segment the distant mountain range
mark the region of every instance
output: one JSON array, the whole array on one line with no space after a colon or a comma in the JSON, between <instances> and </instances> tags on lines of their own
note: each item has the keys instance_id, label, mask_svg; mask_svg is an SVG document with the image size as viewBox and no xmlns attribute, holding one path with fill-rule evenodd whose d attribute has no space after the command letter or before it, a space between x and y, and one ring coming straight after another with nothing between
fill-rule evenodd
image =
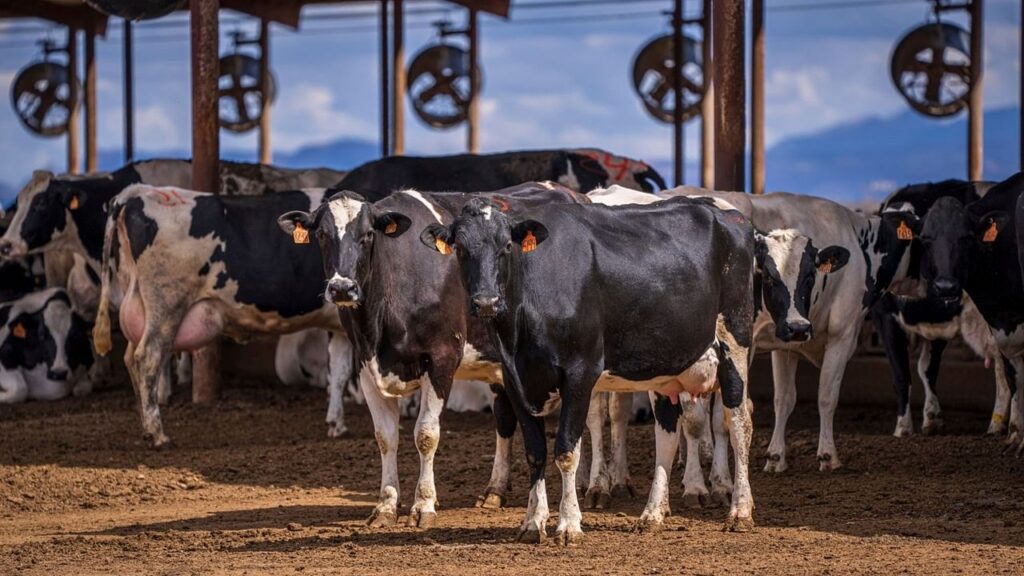
<instances>
[{"instance_id":1,"label":"distant mountain range","mask_svg":"<svg viewBox=\"0 0 1024 576\"><path fill-rule=\"evenodd\" d=\"M966 121L963 115L953 120L932 121L908 111L891 117L867 119L833 128L814 134L786 139L769 149L766 155L766 177L768 190L784 190L828 197L845 202L878 201L899 186L910 183L966 177ZM1015 108L989 110L985 115L985 178L1000 181L1019 170L1019 110ZM304 146L292 152L275 152L274 164L287 167L325 166L347 170L379 156L379 145L373 142L355 139L341 139L327 143ZM122 166L123 158L119 150L100 151L100 169L109 170ZM181 158L189 156L186 150L146 151L139 152L138 158L166 157ZM255 150L224 150L223 157L234 160L255 162ZM16 185L0 182L0 201L9 206L17 190ZM667 178L671 173L671 159L646 159ZM693 161L686 168L692 182L698 168Z\"/></svg>"}]
</instances>

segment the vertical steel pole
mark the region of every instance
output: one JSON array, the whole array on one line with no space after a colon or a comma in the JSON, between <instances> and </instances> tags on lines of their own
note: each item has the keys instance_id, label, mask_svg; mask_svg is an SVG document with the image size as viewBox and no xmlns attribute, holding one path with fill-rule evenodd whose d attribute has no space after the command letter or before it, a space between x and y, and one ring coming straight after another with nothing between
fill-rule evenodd
<instances>
[{"instance_id":1,"label":"vertical steel pole","mask_svg":"<svg viewBox=\"0 0 1024 576\"><path fill-rule=\"evenodd\" d=\"M389 41L388 0L380 0L380 55L380 116L381 124L380 128L381 156L386 157L391 154L390 139L390 75L389 68L390 64Z\"/></svg>"},{"instance_id":2,"label":"vertical steel pole","mask_svg":"<svg viewBox=\"0 0 1024 576\"><path fill-rule=\"evenodd\" d=\"M393 150L395 155L403 155L405 151L405 134L404 111L406 92L406 72L404 54L404 0L394 0L393 31L393 65L392 69L393 79L393 97L392 101L393 131Z\"/></svg>"},{"instance_id":3,"label":"vertical steel pole","mask_svg":"<svg viewBox=\"0 0 1024 576\"><path fill-rule=\"evenodd\" d=\"M745 48L745 3L738 0L719 0L714 2L713 21L713 36L715 75L715 189L730 191L740 191L745 189Z\"/></svg>"},{"instance_id":4,"label":"vertical steel pole","mask_svg":"<svg viewBox=\"0 0 1024 576\"><path fill-rule=\"evenodd\" d=\"M971 36L971 68L972 86L969 96L968 141L968 179L974 181L982 180L983 175L983 115L984 111L983 96L983 76L984 72L983 49L983 35L984 31L983 10L983 0L972 0L970 6Z\"/></svg>"},{"instance_id":5,"label":"vertical steel pole","mask_svg":"<svg viewBox=\"0 0 1024 576\"><path fill-rule=\"evenodd\" d=\"M478 63L479 56L478 21L478 11L474 8L470 8L468 26L469 54L470 86L470 97L468 105L467 124L467 148L469 152L475 154L479 152L479 86Z\"/></svg>"},{"instance_id":6,"label":"vertical steel pole","mask_svg":"<svg viewBox=\"0 0 1024 576\"><path fill-rule=\"evenodd\" d=\"M272 164L271 134L271 101L270 96L271 84L269 36L269 21L261 17L259 42L260 52L261 111L259 139L259 163L264 164Z\"/></svg>"},{"instance_id":7,"label":"vertical steel pole","mask_svg":"<svg viewBox=\"0 0 1024 576\"><path fill-rule=\"evenodd\" d=\"M714 189L714 82L712 48L712 0L703 0L702 15L703 38L702 43L703 79L705 90L701 106L701 175L700 184L702 188Z\"/></svg>"},{"instance_id":8,"label":"vertical steel pole","mask_svg":"<svg viewBox=\"0 0 1024 576\"><path fill-rule=\"evenodd\" d=\"M683 100L681 76L683 67L683 36L682 32L683 18L683 0L674 0L674 10L672 18L673 32L673 72L672 83L674 96L673 132L674 154L674 186L682 186L684 182L684 165Z\"/></svg>"},{"instance_id":9,"label":"vertical steel pole","mask_svg":"<svg viewBox=\"0 0 1024 576\"><path fill-rule=\"evenodd\" d=\"M77 28L69 26L67 33L67 43L68 69L70 74L69 93L70 108L68 112L67 149L67 173L76 174L80 172L79 155L79 108L81 97L78 88L78 67Z\"/></svg>"},{"instance_id":10,"label":"vertical steel pole","mask_svg":"<svg viewBox=\"0 0 1024 576\"><path fill-rule=\"evenodd\" d=\"M124 101L124 159L126 164L134 161L134 94L133 85L134 81L133 66L133 53L132 24L130 20L124 18L123 23L123 79Z\"/></svg>"},{"instance_id":11,"label":"vertical steel pole","mask_svg":"<svg viewBox=\"0 0 1024 576\"><path fill-rule=\"evenodd\" d=\"M86 172L97 172L97 139L96 64L95 53L96 47L95 43L96 37L94 28L86 29L85 39L85 130Z\"/></svg>"},{"instance_id":12,"label":"vertical steel pole","mask_svg":"<svg viewBox=\"0 0 1024 576\"><path fill-rule=\"evenodd\" d=\"M752 43L751 132L751 193L756 194L764 194L765 188L764 93L765 73L764 68L765 56L764 21L764 0L752 0L752 28L753 34Z\"/></svg>"}]
</instances>

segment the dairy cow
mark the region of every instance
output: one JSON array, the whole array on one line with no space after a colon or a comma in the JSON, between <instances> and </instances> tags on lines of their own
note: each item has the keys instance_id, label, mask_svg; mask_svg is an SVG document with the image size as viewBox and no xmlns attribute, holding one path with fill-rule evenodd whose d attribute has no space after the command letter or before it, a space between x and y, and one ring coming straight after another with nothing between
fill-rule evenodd
<instances>
[{"instance_id":1,"label":"dairy cow","mask_svg":"<svg viewBox=\"0 0 1024 576\"><path fill-rule=\"evenodd\" d=\"M279 223L285 232L299 238L313 232L323 254L323 275L326 279L325 299L335 305L354 346L360 386L371 413L382 462L382 475L379 499L368 521L371 526L387 526L397 522L400 491L397 466L399 398L419 394L419 413L413 434L420 457L420 473L409 517L410 525L425 527L435 523L437 500L432 462L440 440L440 416L455 377L502 384L500 364L481 323L469 320L465 297L454 263L439 256L432 257L419 246L417 234L408 231L448 220L473 194L426 194L413 190L403 190L372 204L354 192L342 191L314 211L297 210L282 215ZM478 504L490 507L502 505L507 494L511 440L517 426L506 396L498 387L493 407L496 423L496 447L491 479ZM525 184L493 194L498 206L508 209L526 204L576 201L576 196L568 189L548 184Z\"/></svg>"},{"instance_id":2,"label":"dairy cow","mask_svg":"<svg viewBox=\"0 0 1024 576\"><path fill-rule=\"evenodd\" d=\"M752 343L754 238L751 224L735 210L720 210L707 200L681 198L646 206L546 205L508 216L483 199L470 202L451 225L431 224L420 235L424 244L442 253L455 252L472 313L490 322L492 342L501 355L506 388L522 430L531 477L530 500L519 538L529 541L543 541L548 512L544 475L547 453L543 416L560 403L558 430L555 437L555 461L563 478L556 541L572 545L582 534L575 482L582 433L593 391L648 391L655 396L657 462L650 496L639 526L658 527L669 512L667 481L677 448L678 407L667 399L684 391L698 396L720 389L716 397L726 408L737 472L727 527L741 531L752 524L753 501L747 475L747 458L752 428L746 396L747 354ZM672 297L681 292L689 295L686 299Z\"/></svg>"},{"instance_id":3,"label":"dairy cow","mask_svg":"<svg viewBox=\"0 0 1024 576\"><path fill-rule=\"evenodd\" d=\"M640 161L622 157L597 149L521 151L481 155L470 154L430 157L392 156L369 162L354 169L335 186L339 189L355 192L370 201L376 201L399 189L468 192L494 191L532 181L550 181L557 182L577 192L587 192L595 188L619 184L635 189L654 191L666 188L660 175L651 167Z\"/></svg>"},{"instance_id":4,"label":"dairy cow","mask_svg":"<svg viewBox=\"0 0 1024 576\"><path fill-rule=\"evenodd\" d=\"M332 330L329 378L346 382L350 374L350 350L334 309L323 302L321 288L322 270L318 248L305 249L284 240L276 230L277 215L292 210L308 210L322 202L323 188L248 197L219 196L175 188L132 185L111 202L111 215L107 225L100 305L94 334L97 351L102 355L110 350L109 305L118 308L120 328L129 341L124 359L137 392L145 435L156 446L167 444L159 409L159 391L168 379L171 353L199 349L223 334L238 340L254 334L281 334L311 328Z\"/></svg>"},{"instance_id":5,"label":"dairy cow","mask_svg":"<svg viewBox=\"0 0 1024 576\"><path fill-rule=\"evenodd\" d=\"M27 400L56 400L72 394L79 395L87 394L91 389L91 383L86 374L93 361L92 349L88 339L88 328L84 320L72 311L68 295L59 288L50 288L32 293L10 302L0 304L0 403L12 403Z\"/></svg>"}]
</instances>

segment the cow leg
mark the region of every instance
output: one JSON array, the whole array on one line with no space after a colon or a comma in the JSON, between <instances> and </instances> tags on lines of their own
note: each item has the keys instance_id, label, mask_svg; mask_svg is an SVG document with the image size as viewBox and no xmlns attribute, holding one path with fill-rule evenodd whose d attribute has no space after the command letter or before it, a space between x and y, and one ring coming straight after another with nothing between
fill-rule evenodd
<instances>
[{"instance_id":1,"label":"cow leg","mask_svg":"<svg viewBox=\"0 0 1024 576\"><path fill-rule=\"evenodd\" d=\"M678 449L678 423L681 412L680 406L671 402L667 397L649 391L650 399L655 417L656 460L652 484L648 501L637 525L638 531L647 531L660 529L666 516L672 515L669 500L669 487L672 468Z\"/></svg>"},{"instance_id":2,"label":"cow leg","mask_svg":"<svg viewBox=\"0 0 1024 576\"><path fill-rule=\"evenodd\" d=\"M776 350L771 353L772 361L774 392L774 413L775 420L773 434L768 449L765 472L772 472L781 473L787 469L785 433L788 419L792 413L796 403L796 385L795 381L798 362L798 357L795 353L782 350Z\"/></svg>"},{"instance_id":3,"label":"cow leg","mask_svg":"<svg viewBox=\"0 0 1024 576\"><path fill-rule=\"evenodd\" d=\"M588 509L603 509L607 507L610 501L610 481L605 461L603 434L605 420L604 416L607 412L608 393L597 393L592 396L586 419L586 425L591 439L591 461L588 485L584 500L584 507Z\"/></svg>"},{"instance_id":4,"label":"cow leg","mask_svg":"<svg viewBox=\"0 0 1024 576\"><path fill-rule=\"evenodd\" d=\"M1019 444L1024 449L1024 413L1021 409L1021 403L1024 397L1024 358L1018 357L1008 358L1009 369L1007 371L1008 383L1012 383L1013 394L1010 405L1009 433L1006 440L1007 450Z\"/></svg>"},{"instance_id":5,"label":"cow leg","mask_svg":"<svg viewBox=\"0 0 1024 576\"><path fill-rule=\"evenodd\" d=\"M683 479L683 505L688 508L700 508L708 503L708 490L705 483L700 456L700 441L707 423L707 414L705 410L705 401L691 396L688 402L681 399L682 409L682 428L685 440L686 455Z\"/></svg>"},{"instance_id":6,"label":"cow leg","mask_svg":"<svg viewBox=\"0 0 1024 576\"><path fill-rule=\"evenodd\" d=\"M138 393L139 405L145 437L154 447L159 448L169 443L170 439L164 434L159 402L159 394L160 380L168 379L174 339L180 322L168 319L158 324L147 323L142 336L134 352L134 374L137 379L136 389Z\"/></svg>"},{"instance_id":7,"label":"cow leg","mask_svg":"<svg viewBox=\"0 0 1024 576\"><path fill-rule=\"evenodd\" d=\"M720 393L716 393L712 405L711 426L714 432L714 453L711 467L710 482L712 491L710 501L712 506L729 505L734 487L732 476L729 465L729 447L730 439L726 416Z\"/></svg>"},{"instance_id":8,"label":"cow leg","mask_svg":"<svg viewBox=\"0 0 1024 576\"><path fill-rule=\"evenodd\" d=\"M611 424L611 457L609 469L612 484L611 497L621 497L627 494L630 499L636 498L636 492L632 486L629 471L627 449L627 442L628 424L632 414L632 393L615 393L610 395L609 404L609 409Z\"/></svg>"},{"instance_id":9,"label":"cow leg","mask_svg":"<svg viewBox=\"0 0 1024 576\"><path fill-rule=\"evenodd\" d=\"M733 485L731 506L726 526L727 530L741 532L750 530L753 526L752 512L754 507L748 468L750 447L753 433L752 414L752 405L747 395L748 371L749 332L744 335L741 324L735 334L729 330L728 322L720 321L718 329L721 351L717 375L721 390L716 396L716 403L724 405L724 420L727 424L734 456L735 475Z\"/></svg>"},{"instance_id":10,"label":"cow leg","mask_svg":"<svg viewBox=\"0 0 1024 576\"><path fill-rule=\"evenodd\" d=\"M712 422L709 414L713 405L711 402L705 402L704 405L706 417L704 426L699 443L699 454L701 466L712 466L715 452L715 442L716 442L712 428Z\"/></svg>"},{"instance_id":11,"label":"cow leg","mask_svg":"<svg viewBox=\"0 0 1024 576\"><path fill-rule=\"evenodd\" d=\"M360 385L371 413L378 447L381 455L382 469L381 484L378 502L367 521L370 527L384 527L394 525L397 521L397 514L399 502L399 481L397 463L397 457L399 437L399 408L397 399L384 397L378 384L379 377L365 365L360 372Z\"/></svg>"},{"instance_id":12,"label":"cow leg","mask_svg":"<svg viewBox=\"0 0 1024 576\"><path fill-rule=\"evenodd\" d=\"M345 384L352 378L352 368L353 352L351 343L346 334L339 332L329 332L328 337L328 408L326 418L328 429L327 436L333 438L341 437L349 433L344 421L343 391Z\"/></svg>"},{"instance_id":13,"label":"cow leg","mask_svg":"<svg viewBox=\"0 0 1024 576\"><path fill-rule=\"evenodd\" d=\"M506 502L511 489L510 480L510 467L512 443L517 424L515 414L504 387L500 385L492 384L491 388L494 393L492 409L495 420L496 439L495 444L495 452L491 476L484 493L477 498L476 506L484 508L502 508Z\"/></svg>"},{"instance_id":14,"label":"cow leg","mask_svg":"<svg viewBox=\"0 0 1024 576\"><path fill-rule=\"evenodd\" d=\"M436 365L432 372L433 376L426 376L420 386L420 409L414 429L415 442L420 458L420 472L415 494L414 503L411 509L408 523L410 527L429 528L435 523L437 498L433 468L434 458L440 439L440 416L444 407L444 398L451 389L451 377L454 373L454 366L449 370L437 370ZM442 385L440 393L433 382L448 379L447 387Z\"/></svg>"},{"instance_id":15,"label":"cow leg","mask_svg":"<svg viewBox=\"0 0 1024 576\"><path fill-rule=\"evenodd\" d=\"M27 383L21 370L16 368L11 371L0 367L0 403L18 403L23 402L28 398L29 392L29 388Z\"/></svg>"},{"instance_id":16,"label":"cow leg","mask_svg":"<svg viewBox=\"0 0 1024 576\"><path fill-rule=\"evenodd\" d=\"M893 436L898 437L904 437L913 433L913 423L910 408L910 401L911 377L909 355L909 344L907 336L897 321L890 313L882 311L877 306L872 309L871 316L876 329L880 335L891 370L897 401L897 421Z\"/></svg>"},{"instance_id":17,"label":"cow leg","mask_svg":"<svg viewBox=\"0 0 1024 576\"><path fill-rule=\"evenodd\" d=\"M938 378L942 355L947 344L945 340L925 341L918 362L918 372L924 386L926 396L923 409L923 418L922 431L929 436L943 431L944 423L941 414L941 409L936 392Z\"/></svg>"},{"instance_id":18,"label":"cow leg","mask_svg":"<svg viewBox=\"0 0 1024 576\"><path fill-rule=\"evenodd\" d=\"M592 389L599 373L590 374L585 370L581 370L577 373L568 373L562 380L562 401L559 425L555 440L555 463L561 474L562 488L559 510L559 518L555 538L556 543L565 546L574 545L582 539L582 516L577 496L576 475L580 459L580 449L584 426L588 424L588 414L593 403L593 397L583 396L573 400L567 392L569 390ZM601 465L603 469L603 447ZM604 431L598 430L598 436ZM594 452L598 452L596 444Z\"/></svg>"},{"instance_id":19,"label":"cow leg","mask_svg":"<svg viewBox=\"0 0 1024 576\"><path fill-rule=\"evenodd\" d=\"M542 543L546 538L546 525L549 515L544 474L547 452L547 442L544 430L544 418L529 415L518 401L513 403L522 431L530 475L531 486L526 514L517 537L517 541L529 543Z\"/></svg>"},{"instance_id":20,"label":"cow leg","mask_svg":"<svg viewBox=\"0 0 1024 576\"><path fill-rule=\"evenodd\" d=\"M985 435L1001 435L1006 431L1007 427L1006 420L1009 409L1012 396L1008 382L1006 362L1002 355L997 353L993 365L993 369L995 373L995 400L989 426Z\"/></svg>"},{"instance_id":21,"label":"cow leg","mask_svg":"<svg viewBox=\"0 0 1024 576\"><path fill-rule=\"evenodd\" d=\"M836 470L842 466L836 450L833 433L834 415L837 406L843 376L846 366L856 347L856 333L847 332L834 340L830 339L825 351L820 376L818 392L818 403L820 426L817 460L821 471Z\"/></svg>"}]
</instances>

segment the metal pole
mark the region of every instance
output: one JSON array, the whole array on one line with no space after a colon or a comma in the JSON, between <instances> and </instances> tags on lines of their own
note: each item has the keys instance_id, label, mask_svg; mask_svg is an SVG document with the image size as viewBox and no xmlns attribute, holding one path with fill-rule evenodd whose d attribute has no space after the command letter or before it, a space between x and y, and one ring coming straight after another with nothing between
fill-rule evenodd
<instances>
[{"instance_id":1,"label":"metal pole","mask_svg":"<svg viewBox=\"0 0 1024 576\"><path fill-rule=\"evenodd\" d=\"M714 97L712 43L712 0L703 0L702 24L704 36L702 42L703 81L705 90L701 106L701 178L700 183L703 188L714 189Z\"/></svg>"},{"instance_id":2,"label":"metal pole","mask_svg":"<svg viewBox=\"0 0 1024 576\"><path fill-rule=\"evenodd\" d=\"M403 155L405 151L404 132L404 107L406 95L406 71L404 57L404 0L394 0L393 31L393 64L392 68L393 82L392 114L393 118L393 154L398 155Z\"/></svg>"},{"instance_id":3,"label":"metal pole","mask_svg":"<svg viewBox=\"0 0 1024 576\"><path fill-rule=\"evenodd\" d=\"M132 24L130 20L124 18L123 23L123 62L124 118L124 157L126 165L134 160L134 118L133 71L133 55Z\"/></svg>"},{"instance_id":4,"label":"metal pole","mask_svg":"<svg viewBox=\"0 0 1024 576\"><path fill-rule=\"evenodd\" d=\"M381 103L380 112L381 127L380 125L381 156L386 157L391 154L390 139L390 80L389 67L390 63L389 44L388 0L380 0L380 99Z\"/></svg>"},{"instance_id":5,"label":"metal pole","mask_svg":"<svg viewBox=\"0 0 1024 576\"><path fill-rule=\"evenodd\" d=\"M479 101L478 97L479 89L478 64L479 53L478 36L478 14L476 8L469 8L469 15L468 30L469 50L470 92L468 107L467 127L467 148L469 152L475 154L479 152Z\"/></svg>"},{"instance_id":6,"label":"metal pole","mask_svg":"<svg viewBox=\"0 0 1024 576\"><path fill-rule=\"evenodd\" d=\"M672 81L674 96L673 130L674 146L674 178L675 186L682 186L684 182L683 102L681 81L683 54L683 37L682 33L683 17L683 5L682 0L674 0L674 11L672 19L673 31L673 74Z\"/></svg>"},{"instance_id":7,"label":"metal pole","mask_svg":"<svg viewBox=\"0 0 1024 576\"><path fill-rule=\"evenodd\" d=\"M261 108L259 143L259 163L264 164L271 164L272 160L271 137L271 103L270 96L271 84L270 79L271 75L269 63L270 58L269 37L269 21L261 17L259 42L260 52Z\"/></svg>"},{"instance_id":8,"label":"metal pole","mask_svg":"<svg viewBox=\"0 0 1024 576\"><path fill-rule=\"evenodd\" d=\"M980 181L983 176L983 75L984 68L983 55L983 0L973 0L970 5L971 35L971 67L972 87L969 94L968 138L968 179L974 181Z\"/></svg>"},{"instance_id":9,"label":"metal pole","mask_svg":"<svg viewBox=\"0 0 1024 576\"><path fill-rule=\"evenodd\" d=\"M219 74L218 53L219 45L218 18L219 0L192 0L190 4L191 20L192 120L192 188L198 191L217 192L219 188L219 129L218 78ZM193 353L193 383L192 398L194 403L211 403L217 399L220 387L220 345L216 342Z\"/></svg>"},{"instance_id":10,"label":"metal pole","mask_svg":"<svg viewBox=\"0 0 1024 576\"><path fill-rule=\"evenodd\" d=\"M1020 162L1019 169L1024 172L1024 0L1021 0L1021 16L1019 42L1020 48L1019 65L1020 69L1019 80L1019 88L1020 92L1018 105L1020 110L1019 145Z\"/></svg>"},{"instance_id":11,"label":"metal pole","mask_svg":"<svg viewBox=\"0 0 1024 576\"><path fill-rule=\"evenodd\" d=\"M765 76L764 71L765 49L765 42L763 30L764 24L764 0L753 0L752 5L752 80L751 95L752 100L751 109L751 193L756 194L763 194L765 190L764 110L764 90Z\"/></svg>"},{"instance_id":12,"label":"metal pole","mask_svg":"<svg viewBox=\"0 0 1024 576\"><path fill-rule=\"evenodd\" d=\"M85 134L86 172L97 172L97 123L96 80L95 41L96 37L94 28L88 28L85 34L85 102L86 106L85 113Z\"/></svg>"},{"instance_id":13,"label":"metal pole","mask_svg":"<svg viewBox=\"0 0 1024 576\"><path fill-rule=\"evenodd\" d=\"M70 72L71 80L69 84L69 99L70 107L68 119L67 142L67 172L75 175L80 171L79 162L79 112L80 96L78 88L78 80L77 29L69 26L67 40L68 68Z\"/></svg>"},{"instance_id":14,"label":"metal pole","mask_svg":"<svg viewBox=\"0 0 1024 576\"><path fill-rule=\"evenodd\" d=\"M745 82L745 4L740 1L715 1L713 7L713 54L715 69L715 111L714 115L715 143L715 188L719 190L740 191L745 189Z\"/></svg>"}]
</instances>

